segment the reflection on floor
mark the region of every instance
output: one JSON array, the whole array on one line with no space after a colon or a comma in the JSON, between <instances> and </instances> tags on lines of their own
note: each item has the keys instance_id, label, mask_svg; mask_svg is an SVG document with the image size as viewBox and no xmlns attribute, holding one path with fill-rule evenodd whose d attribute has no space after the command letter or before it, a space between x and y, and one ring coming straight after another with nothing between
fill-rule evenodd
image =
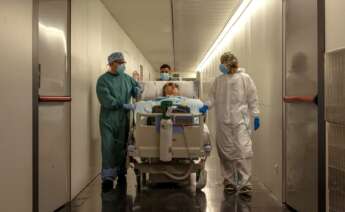
<instances>
[{"instance_id":1,"label":"reflection on floor","mask_svg":"<svg viewBox=\"0 0 345 212\"><path fill-rule=\"evenodd\" d=\"M222 180L218 164L217 157L210 157L207 164L208 176L208 182L207 187L200 192L195 192L195 187L193 185L183 188L179 188L173 185L163 185L147 188L137 194L136 187L135 176L131 170L128 175L128 182L125 188L118 186L113 190L107 193L101 193L101 182L99 177L79 195L72 203L69 209L65 209L62 211L83 212L127 212L131 211L146 212L163 212L167 211L190 212L249 212L285 212L289 211L280 205L260 183L254 181L254 190L251 198L239 195L234 195L224 194L222 184Z\"/></svg>"}]
</instances>

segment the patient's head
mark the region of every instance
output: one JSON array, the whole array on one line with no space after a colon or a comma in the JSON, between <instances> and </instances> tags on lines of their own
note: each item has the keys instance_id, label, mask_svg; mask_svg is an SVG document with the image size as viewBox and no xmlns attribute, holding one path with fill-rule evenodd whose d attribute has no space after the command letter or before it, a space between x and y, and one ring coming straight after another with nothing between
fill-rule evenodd
<instances>
[{"instance_id":1,"label":"patient's head","mask_svg":"<svg viewBox=\"0 0 345 212\"><path fill-rule=\"evenodd\" d=\"M178 96L179 94L179 87L176 83L168 82L170 83L166 83L163 88L163 96Z\"/></svg>"}]
</instances>

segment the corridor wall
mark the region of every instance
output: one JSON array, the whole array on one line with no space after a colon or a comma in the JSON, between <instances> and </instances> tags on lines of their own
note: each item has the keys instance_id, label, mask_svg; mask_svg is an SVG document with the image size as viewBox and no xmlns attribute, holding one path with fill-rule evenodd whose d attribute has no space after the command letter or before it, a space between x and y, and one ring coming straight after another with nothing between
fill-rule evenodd
<instances>
[{"instance_id":1,"label":"corridor wall","mask_svg":"<svg viewBox=\"0 0 345 212\"><path fill-rule=\"evenodd\" d=\"M33 101L32 96L32 48L33 44L32 40L33 0L2 0L0 8L0 75L0 137L0 189L0 211L12 212L25 211L32 211L32 157L33 141L32 137L33 127L32 105Z\"/></svg>"},{"instance_id":2,"label":"corridor wall","mask_svg":"<svg viewBox=\"0 0 345 212\"><path fill-rule=\"evenodd\" d=\"M345 115L344 111L345 101L345 89L344 85L345 73L345 30L343 26L340 22L344 17L343 12L345 9L345 2L342 0L325 0L326 14L326 23L326 52L325 56L326 60L325 67L325 107L326 118L327 158L327 188L326 193L328 202L328 207L327 211L344 211L345 209L344 201L345 195L345 160L344 156L345 152Z\"/></svg>"}]
</instances>

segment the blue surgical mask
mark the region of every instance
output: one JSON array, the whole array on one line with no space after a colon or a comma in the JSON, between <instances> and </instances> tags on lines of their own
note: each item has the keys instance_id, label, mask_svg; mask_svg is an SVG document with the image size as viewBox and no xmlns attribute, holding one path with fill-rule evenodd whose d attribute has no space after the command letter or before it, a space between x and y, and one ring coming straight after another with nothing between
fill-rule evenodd
<instances>
[{"instance_id":1,"label":"blue surgical mask","mask_svg":"<svg viewBox=\"0 0 345 212\"><path fill-rule=\"evenodd\" d=\"M117 73L122 74L124 73L126 68L124 64L122 64L118 66L117 69Z\"/></svg>"},{"instance_id":2,"label":"blue surgical mask","mask_svg":"<svg viewBox=\"0 0 345 212\"><path fill-rule=\"evenodd\" d=\"M219 70L224 74L228 74L229 72L228 68L223 64L220 64L219 66Z\"/></svg>"},{"instance_id":3,"label":"blue surgical mask","mask_svg":"<svg viewBox=\"0 0 345 212\"><path fill-rule=\"evenodd\" d=\"M169 73L160 73L160 79L164 81L168 81L170 78L170 77Z\"/></svg>"}]
</instances>

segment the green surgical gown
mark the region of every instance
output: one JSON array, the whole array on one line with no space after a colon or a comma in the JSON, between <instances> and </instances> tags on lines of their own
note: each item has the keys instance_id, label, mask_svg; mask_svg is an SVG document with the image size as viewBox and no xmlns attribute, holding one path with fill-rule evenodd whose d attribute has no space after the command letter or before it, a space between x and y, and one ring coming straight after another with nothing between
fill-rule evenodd
<instances>
[{"instance_id":1,"label":"green surgical gown","mask_svg":"<svg viewBox=\"0 0 345 212\"><path fill-rule=\"evenodd\" d=\"M102 142L102 174L103 178L110 178L115 179L117 173L115 172L123 171L126 158L126 145L128 137L129 125L129 112L123 108L123 104L128 104L130 100L135 94L135 87L139 86L135 80L126 74L113 74L108 72L99 77L96 90L98 99L101 105L100 116L99 122Z\"/></svg>"}]
</instances>

